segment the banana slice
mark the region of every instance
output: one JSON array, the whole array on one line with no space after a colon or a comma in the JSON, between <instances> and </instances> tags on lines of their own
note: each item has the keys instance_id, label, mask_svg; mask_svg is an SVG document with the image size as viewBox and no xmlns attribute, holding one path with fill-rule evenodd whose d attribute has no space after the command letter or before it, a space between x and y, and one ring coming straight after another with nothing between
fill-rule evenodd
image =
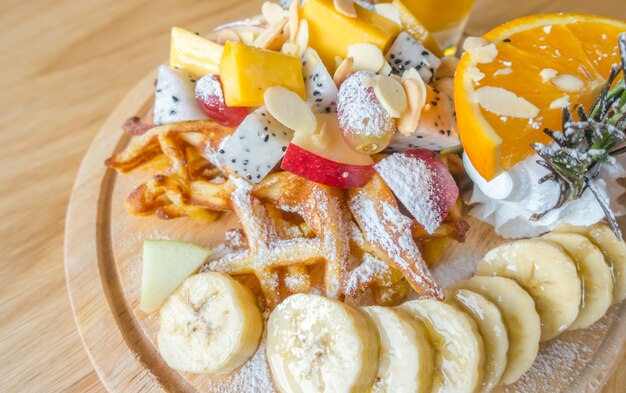
<instances>
[{"instance_id":1,"label":"banana slice","mask_svg":"<svg viewBox=\"0 0 626 393\"><path fill-rule=\"evenodd\" d=\"M488 252L477 268L477 276L499 276L513 279L530 294L535 301L535 305L541 320L542 341L553 338L565 330L576 320L581 300L581 282L574 262L560 247L544 240L532 239L504 244Z\"/></svg>"},{"instance_id":2,"label":"banana slice","mask_svg":"<svg viewBox=\"0 0 626 393\"><path fill-rule=\"evenodd\" d=\"M473 277L473 278L455 283L451 288L460 288L467 289L482 295L497 306L501 313L503 321L506 327L509 343L509 349L507 355L507 364L500 382L504 384L511 384L518 380L532 365L538 353L541 332L540 325L540 319L535 309L535 303L528 293L524 290L514 281L506 278L496 277Z\"/></svg>"},{"instance_id":3,"label":"banana slice","mask_svg":"<svg viewBox=\"0 0 626 393\"><path fill-rule=\"evenodd\" d=\"M500 312L496 305L478 293L464 289L448 289L446 292L446 302L456 306L462 311L468 314L475 322L484 342L485 348L485 376L479 391L484 393L491 392L500 381L506 367L507 361L507 354L509 347L509 342L506 329Z\"/></svg>"},{"instance_id":4,"label":"banana slice","mask_svg":"<svg viewBox=\"0 0 626 393\"><path fill-rule=\"evenodd\" d=\"M306 294L297 294L289 297L273 311L268 321L268 333L266 347L268 361L276 387L283 393L299 392L334 393L369 391L374 383L379 367L379 339L377 329L369 317L361 311L345 304L322 296Z\"/></svg>"},{"instance_id":5,"label":"banana slice","mask_svg":"<svg viewBox=\"0 0 626 393\"><path fill-rule=\"evenodd\" d=\"M613 300L613 283L610 269L601 251L592 242L582 235L570 233L554 233L543 235L544 239L555 243L562 247L572 258L576 262L581 280L583 296L578 316L569 328L571 330L585 328L593 324L605 315Z\"/></svg>"},{"instance_id":6,"label":"banana slice","mask_svg":"<svg viewBox=\"0 0 626 393\"><path fill-rule=\"evenodd\" d=\"M190 277L167 299L160 311L160 328L157 338L159 351L164 360L173 368L181 371L212 374L229 372L245 363L257 350L263 329L263 319L255 297L249 289L227 275L213 272L196 274Z\"/></svg>"},{"instance_id":7,"label":"banana slice","mask_svg":"<svg viewBox=\"0 0 626 393\"><path fill-rule=\"evenodd\" d=\"M613 290L613 304L618 303L626 298L626 243L619 240L608 226L602 222L589 227L580 227L568 225L561 225L554 230L557 232L579 233L589 238L603 253L606 261L611 269L614 283Z\"/></svg>"},{"instance_id":8,"label":"banana slice","mask_svg":"<svg viewBox=\"0 0 626 393\"><path fill-rule=\"evenodd\" d=\"M482 382L484 362L484 352L483 341L473 320L455 307L439 301L426 299L407 302L397 308L424 324L435 353L434 371L432 392L469 393L476 391Z\"/></svg>"},{"instance_id":9,"label":"banana slice","mask_svg":"<svg viewBox=\"0 0 626 393\"><path fill-rule=\"evenodd\" d=\"M422 324L399 310L376 306L362 308L371 318L378 329L381 342L380 355L380 366L376 380L371 393L427 393L431 392L434 364L434 352Z\"/></svg>"}]
</instances>

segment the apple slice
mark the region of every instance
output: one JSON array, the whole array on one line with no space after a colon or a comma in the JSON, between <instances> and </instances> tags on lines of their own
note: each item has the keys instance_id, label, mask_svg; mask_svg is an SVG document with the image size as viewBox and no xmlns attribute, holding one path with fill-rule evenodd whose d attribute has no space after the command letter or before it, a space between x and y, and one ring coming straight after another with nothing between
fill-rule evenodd
<instances>
[{"instance_id":1,"label":"apple slice","mask_svg":"<svg viewBox=\"0 0 626 393\"><path fill-rule=\"evenodd\" d=\"M141 297L139 308L147 313L157 310L168 296L172 293L208 259L211 251L189 243L167 240L145 240L143 247L143 263Z\"/></svg>"},{"instance_id":2,"label":"apple slice","mask_svg":"<svg viewBox=\"0 0 626 393\"><path fill-rule=\"evenodd\" d=\"M199 79L196 84L195 91L196 100L203 113L211 119L222 125L230 127L237 127L246 117L250 113L250 109L246 107L231 107L225 104L222 84L219 75L210 74Z\"/></svg>"},{"instance_id":3,"label":"apple slice","mask_svg":"<svg viewBox=\"0 0 626 393\"><path fill-rule=\"evenodd\" d=\"M453 207L459 195L459 190L446 165L440 161L432 151L421 149L416 149L399 153L395 153L378 162L374 167L399 200L416 220L420 223L429 234L434 233Z\"/></svg>"},{"instance_id":4,"label":"apple slice","mask_svg":"<svg viewBox=\"0 0 626 393\"><path fill-rule=\"evenodd\" d=\"M368 182L373 173L373 161L370 156L356 152L349 147L343 137L335 114L316 114L318 128L315 133L297 132L291 142L282 161L281 168L309 180L325 185L342 188L362 187Z\"/></svg>"}]
</instances>

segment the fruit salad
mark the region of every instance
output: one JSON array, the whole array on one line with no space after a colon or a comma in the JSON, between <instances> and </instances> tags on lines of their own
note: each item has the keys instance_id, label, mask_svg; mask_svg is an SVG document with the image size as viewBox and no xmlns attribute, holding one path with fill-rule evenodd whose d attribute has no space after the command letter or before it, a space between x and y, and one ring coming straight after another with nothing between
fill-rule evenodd
<instances>
[{"instance_id":1,"label":"fruit salad","mask_svg":"<svg viewBox=\"0 0 626 393\"><path fill-rule=\"evenodd\" d=\"M224 234L224 242L211 250L172 240L147 239L143 245L143 269L139 312L161 314L156 343L167 365L182 372L206 374L225 382L217 391L342 392L485 392L516 382L532 367L542 341L553 339L565 331L586 328L600 320L611 305L626 298L626 247L615 218L622 212L610 203L621 189L614 180L626 172L616 158L624 150L626 119L626 22L581 15L542 15L512 21L481 37L468 37L461 59L444 55L406 0L380 3L346 0L265 1L259 16L221 26L205 37L178 27L172 29L169 63L158 68L152 112L143 118L133 117L123 126L134 138L106 164L124 174L142 168L153 177L135 188L127 199L128 210L136 216L155 215L163 219L186 217L209 223L233 213L241 227L224 230L218 223L212 227ZM444 283L436 267L453 241L463 242L469 229L463 201L472 206L469 214L493 225L499 235L527 238L494 247L477 263L453 261L442 271L468 272ZM244 375L249 363L263 376L241 380L233 387L226 386L231 376Z\"/></svg>"}]
</instances>

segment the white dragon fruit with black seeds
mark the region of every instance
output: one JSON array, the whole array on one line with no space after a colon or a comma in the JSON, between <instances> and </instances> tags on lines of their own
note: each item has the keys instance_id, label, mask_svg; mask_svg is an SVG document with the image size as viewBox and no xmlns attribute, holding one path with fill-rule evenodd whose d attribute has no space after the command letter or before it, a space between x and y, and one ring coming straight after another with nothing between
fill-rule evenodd
<instances>
[{"instance_id":1,"label":"white dragon fruit with black seeds","mask_svg":"<svg viewBox=\"0 0 626 393\"><path fill-rule=\"evenodd\" d=\"M456 127L456 116L453 101L448 95L430 87L428 87L429 92L428 99L419 119L418 127L412 134L407 136L400 133L395 133L385 152L400 152L420 148L426 149L434 151L439 151L445 148L451 148L459 146L461 142Z\"/></svg>"},{"instance_id":2,"label":"white dragon fruit with black seeds","mask_svg":"<svg viewBox=\"0 0 626 393\"><path fill-rule=\"evenodd\" d=\"M186 72L163 65L160 65L158 72L154 108L154 124L159 125L187 121L200 120L204 120L208 118L202 111L196 102L195 93L196 78Z\"/></svg>"},{"instance_id":3,"label":"white dragon fruit with black seeds","mask_svg":"<svg viewBox=\"0 0 626 393\"><path fill-rule=\"evenodd\" d=\"M338 90L332 77L328 71L315 50L309 47L305 52L302 59L303 70L303 74L305 85L307 98L307 102L315 113L327 113L336 112L336 103Z\"/></svg>"},{"instance_id":4,"label":"white dragon fruit with black seeds","mask_svg":"<svg viewBox=\"0 0 626 393\"><path fill-rule=\"evenodd\" d=\"M220 162L236 174L252 182L257 183L261 181L276 165L283 157L293 136L293 131L281 124L271 116L265 107L260 107L246 117L229 139L221 145L218 154Z\"/></svg>"},{"instance_id":5,"label":"white dragon fruit with black seeds","mask_svg":"<svg viewBox=\"0 0 626 393\"><path fill-rule=\"evenodd\" d=\"M410 68L415 68L426 83L430 83L435 71L441 64L441 60L427 49L423 45L417 41L406 32L402 32L396 39L388 51L385 56L392 68L392 72L398 75L402 75L404 71Z\"/></svg>"}]
</instances>

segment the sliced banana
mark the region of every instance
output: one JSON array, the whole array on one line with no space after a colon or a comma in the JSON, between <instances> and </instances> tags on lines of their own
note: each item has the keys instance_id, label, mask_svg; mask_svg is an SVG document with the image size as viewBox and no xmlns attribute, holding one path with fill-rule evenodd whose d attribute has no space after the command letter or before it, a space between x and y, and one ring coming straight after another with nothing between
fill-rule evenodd
<instances>
[{"instance_id":1,"label":"sliced banana","mask_svg":"<svg viewBox=\"0 0 626 393\"><path fill-rule=\"evenodd\" d=\"M559 246L543 240L531 239L504 244L489 251L477 267L477 276L499 276L513 279L532 296L535 302L536 308L541 320L542 341L553 338L565 330L576 320L581 300L581 283L575 263Z\"/></svg>"},{"instance_id":2,"label":"sliced banana","mask_svg":"<svg viewBox=\"0 0 626 393\"><path fill-rule=\"evenodd\" d=\"M267 356L274 382L279 391L286 393L297 392L336 393L369 391L374 383L379 369L379 339L377 329L369 317L361 311L345 304L322 296L307 294L297 294L289 297L274 310L267 323L268 334L266 346Z\"/></svg>"},{"instance_id":3,"label":"sliced banana","mask_svg":"<svg viewBox=\"0 0 626 393\"><path fill-rule=\"evenodd\" d=\"M475 292L464 289L448 289L446 292L446 301L456 306L462 311L468 314L476 323L478 329L483 339L485 347L485 376L479 392L491 392L500 381L506 367L507 361L507 354L509 347L509 342L506 328L503 321L501 313L496 305L483 296Z\"/></svg>"},{"instance_id":4,"label":"sliced banana","mask_svg":"<svg viewBox=\"0 0 626 393\"><path fill-rule=\"evenodd\" d=\"M611 270L614 284L613 289L613 304L620 302L626 298L626 243L618 239L610 228L605 223L601 223L588 227L582 227L567 225L562 225L556 228L555 232L561 232L578 233L586 236L601 250Z\"/></svg>"},{"instance_id":5,"label":"sliced banana","mask_svg":"<svg viewBox=\"0 0 626 393\"><path fill-rule=\"evenodd\" d=\"M405 303L398 308L424 324L435 353L435 357L432 392L466 393L475 392L482 382L484 362L484 352L483 341L473 320L455 307L437 300L414 300Z\"/></svg>"},{"instance_id":6,"label":"sliced banana","mask_svg":"<svg viewBox=\"0 0 626 393\"><path fill-rule=\"evenodd\" d=\"M559 245L570 255L577 265L582 286L582 299L578 316L568 329L571 330L585 328L593 324L605 315L613 300L613 283L610 269L601 251L592 242L582 235L571 233L561 233L553 232L543 236L543 238Z\"/></svg>"},{"instance_id":7,"label":"sliced banana","mask_svg":"<svg viewBox=\"0 0 626 393\"><path fill-rule=\"evenodd\" d=\"M420 322L413 319L400 310L377 306L362 308L371 318L378 329L381 342L380 353L380 366L377 377L371 392L382 393L427 393L431 392L434 363L434 353L424 328Z\"/></svg>"},{"instance_id":8,"label":"sliced banana","mask_svg":"<svg viewBox=\"0 0 626 393\"><path fill-rule=\"evenodd\" d=\"M528 293L514 281L506 278L496 277L473 277L473 278L455 283L451 288L460 288L467 289L480 294L495 304L500 311L506 328L509 342L509 349L507 355L507 364L500 382L504 384L511 384L518 380L532 365L538 353L541 332L540 325L540 319L535 309L535 303Z\"/></svg>"},{"instance_id":9,"label":"sliced banana","mask_svg":"<svg viewBox=\"0 0 626 393\"><path fill-rule=\"evenodd\" d=\"M218 374L231 371L245 363L257 350L263 329L263 319L255 297L249 289L227 275L213 272L196 274L190 277L167 299L160 311L160 328L157 338L159 352L170 367L185 372Z\"/></svg>"}]
</instances>

